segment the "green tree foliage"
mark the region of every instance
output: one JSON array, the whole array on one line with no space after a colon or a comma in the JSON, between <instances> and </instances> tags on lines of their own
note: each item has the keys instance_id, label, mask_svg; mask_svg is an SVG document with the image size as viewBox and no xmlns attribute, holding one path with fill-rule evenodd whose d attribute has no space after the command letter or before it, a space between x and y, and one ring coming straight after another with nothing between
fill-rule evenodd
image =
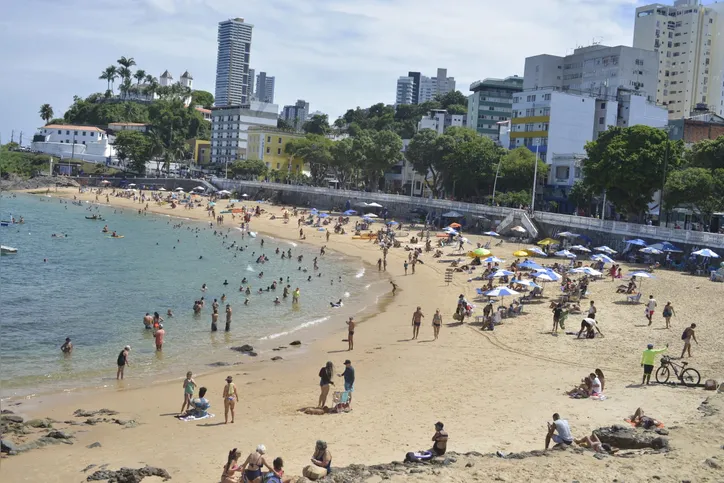
<instances>
[{"instance_id":1,"label":"green tree foliage","mask_svg":"<svg viewBox=\"0 0 724 483\"><path fill-rule=\"evenodd\" d=\"M59 159L45 154L38 154L19 151L13 151L19 147L16 143L8 143L5 145L0 146L0 175L5 178L10 173L26 178L34 176L39 172L47 172L49 168L49 160L52 158L56 163Z\"/></svg>"},{"instance_id":2,"label":"green tree foliage","mask_svg":"<svg viewBox=\"0 0 724 483\"><path fill-rule=\"evenodd\" d=\"M277 121L277 128L280 129L288 131L294 131L295 129L293 125L286 120L282 118L278 118Z\"/></svg>"},{"instance_id":3,"label":"green tree foliage","mask_svg":"<svg viewBox=\"0 0 724 483\"><path fill-rule=\"evenodd\" d=\"M436 96L435 100L440 103L440 108L450 110L451 106L462 106L465 111L464 113L467 113L467 97L459 91L452 91L442 95Z\"/></svg>"},{"instance_id":4,"label":"green tree foliage","mask_svg":"<svg viewBox=\"0 0 724 483\"><path fill-rule=\"evenodd\" d=\"M535 154L525 147L520 147L507 152L507 153L502 159L497 187L501 191L515 191L530 190L532 186L534 175L536 158ZM538 162L537 181L543 180L548 173L549 167L541 158Z\"/></svg>"},{"instance_id":5,"label":"green tree foliage","mask_svg":"<svg viewBox=\"0 0 724 483\"><path fill-rule=\"evenodd\" d=\"M698 167L690 167L672 173L668 176L665 187L665 194L664 201L666 210L679 206L689 206L700 212L708 220L713 213L724 209L724 167L714 170Z\"/></svg>"},{"instance_id":6,"label":"green tree foliage","mask_svg":"<svg viewBox=\"0 0 724 483\"><path fill-rule=\"evenodd\" d=\"M362 166L363 171L365 174L366 187L377 190L385 172L402 159L402 149L403 145L401 137L393 132L385 130L386 131L376 131L366 132L362 135L369 137L370 142L366 144L366 151L365 160Z\"/></svg>"},{"instance_id":7,"label":"green tree foliage","mask_svg":"<svg viewBox=\"0 0 724 483\"><path fill-rule=\"evenodd\" d=\"M446 154L445 149L436 131L429 129L423 129L416 134L411 140L405 153L406 159L412 164L414 169L425 177L425 183L432 192L434 196L438 196L442 188L443 178L443 160Z\"/></svg>"},{"instance_id":8,"label":"green tree foliage","mask_svg":"<svg viewBox=\"0 0 724 483\"><path fill-rule=\"evenodd\" d=\"M39 114L42 120L46 122L46 124L47 124L49 120L53 118L54 113L52 108L49 103L48 105L47 103L42 105L41 106L39 110Z\"/></svg>"},{"instance_id":9,"label":"green tree foliage","mask_svg":"<svg viewBox=\"0 0 724 483\"><path fill-rule=\"evenodd\" d=\"M246 179L257 179L266 175L267 173L267 168L264 162L260 160L243 160L234 162L230 167L234 176L240 176Z\"/></svg>"},{"instance_id":10,"label":"green tree foliage","mask_svg":"<svg viewBox=\"0 0 724 483\"><path fill-rule=\"evenodd\" d=\"M582 181L576 181L568 194L568 200L578 208L589 208L592 202L594 194L589 186Z\"/></svg>"},{"instance_id":11,"label":"green tree foliage","mask_svg":"<svg viewBox=\"0 0 724 483\"><path fill-rule=\"evenodd\" d=\"M303 138L294 140L289 142L285 147L286 154L301 158L309 167L313 184L319 184L325 179L331 160L331 151L332 141L324 136L313 134L308 134Z\"/></svg>"},{"instance_id":12,"label":"green tree foliage","mask_svg":"<svg viewBox=\"0 0 724 483\"><path fill-rule=\"evenodd\" d=\"M724 136L720 136L714 140L703 140L695 144L688 154L687 159L691 166L712 169L724 168Z\"/></svg>"},{"instance_id":13,"label":"green tree foliage","mask_svg":"<svg viewBox=\"0 0 724 483\"><path fill-rule=\"evenodd\" d=\"M613 127L602 133L597 140L587 143L585 147L588 156L583 165L584 182L596 193L606 192L608 198L616 207L621 212L637 215L644 213L655 192L661 187L664 170L664 161L667 142L670 147L669 151L668 172L674 171L680 164L684 143L668 141L668 136L665 131L641 125L625 128Z\"/></svg>"},{"instance_id":14,"label":"green tree foliage","mask_svg":"<svg viewBox=\"0 0 724 483\"><path fill-rule=\"evenodd\" d=\"M512 191L496 194L496 204L499 204L501 206L506 206L518 208L520 206L525 206L530 204L531 200L531 191L520 190L522 191Z\"/></svg>"},{"instance_id":15,"label":"green tree foliage","mask_svg":"<svg viewBox=\"0 0 724 483\"><path fill-rule=\"evenodd\" d=\"M214 96L210 92L201 90L194 90L192 93L192 98L191 105L196 106L201 106L206 109L210 109L214 103Z\"/></svg>"},{"instance_id":16,"label":"green tree foliage","mask_svg":"<svg viewBox=\"0 0 724 483\"><path fill-rule=\"evenodd\" d=\"M120 131L116 137L114 144L118 159L125 164L129 162L132 170L140 174L145 174L146 162L150 161L152 152L151 145L146 135L137 131Z\"/></svg>"},{"instance_id":17,"label":"green tree foliage","mask_svg":"<svg viewBox=\"0 0 724 483\"><path fill-rule=\"evenodd\" d=\"M329 167L335 177L339 182L342 189L346 189L351 179L357 172L359 167L364 164L367 149L361 145L365 140L358 138L347 137L337 142L333 143L330 149L331 158Z\"/></svg>"},{"instance_id":18,"label":"green tree foliage","mask_svg":"<svg viewBox=\"0 0 724 483\"><path fill-rule=\"evenodd\" d=\"M495 168L503 153L502 149L497 146L489 138L480 136L473 130L461 127L450 127L439 138L444 154L442 161L442 171L446 192L457 198L480 197L490 192L493 180Z\"/></svg>"},{"instance_id":19,"label":"green tree foliage","mask_svg":"<svg viewBox=\"0 0 724 483\"><path fill-rule=\"evenodd\" d=\"M308 134L323 135L329 134L331 130L328 120L328 116L325 114L316 114L303 124L302 128L304 132Z\"/></svg>"}]
</instances>

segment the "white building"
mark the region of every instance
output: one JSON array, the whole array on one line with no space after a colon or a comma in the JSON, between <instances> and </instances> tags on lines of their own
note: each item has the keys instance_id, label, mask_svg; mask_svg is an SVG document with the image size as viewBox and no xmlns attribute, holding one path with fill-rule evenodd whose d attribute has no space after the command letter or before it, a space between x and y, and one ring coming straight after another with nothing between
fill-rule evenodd
<instances>
[{"instance_id":1,"label":"white building","mask_svg":"<svg viewBox=\"0 0 724 483\"><path fill-rule=\"evenodd\" d=\"M295 130L301 131L303 125L309 117L309 103L301 99L296 101L295 105L288 105L284 106L281 117L290 124L293 125Z\"/></svg>"},{"instance_id":2,"label":"white building","mask_svg":"<svg viewBox=\"0 0 724 483\"><path fill-rule=\"evenodd\" d=\"M247 104L250 98L250 83L254 81L249 79L249 67L253 25L244 22L242 17L220 22L218 29L218 46L215 93L215 105L220 107Z\"/></svg>"},{"instance_id":3,"label":"white building","mask_svg":"<svg viewBox=\"0 0 724 483\"><path fill-rule=\"evenodd\" d=\"M425 181L425 177L414 170L412 163L406 160L404 156L411 139L404 139L402 150L403 155L399 161L386 172L384 176L386 189L391 192L398 192L402 194L414 196L424 196L428 190Z\"/></svg>"},{"instance_id":4,"label":"white building","mask_svg":"<svg viewBox=\"0 0 724 483\"><path fill-rule=\"evenodd\" d=\"M454 77L447 77L447 69L443 68L438 68L436 77L421 76L419 72L409 72L407 76L400 77L397 82L396 101L396 105L405 104L417 104L427 102L433 100L436 96L446 94L455 90L456 84Z\"/></svg>"},{"instance_id":5,"label":"white building","mask_svg":"<svg viewBox=\"0 0 724 483\"><path fill-rule=\"evenodd\" d=\"M403 105L414 104L413 100L415 91L415 81L413 77L403 76L398 78L397 83L396 98L395 105Z\"/></svg>"},{"instance_id":6,"label":"white building","mask_svg":"<svg viewBox=\"0 0 724 483\"><path fill-rule=\"evenodd\" d=\"M674 5L652 4L636 8L633 46L659 52L657 102L667 106L670 119L680 119L688 116L700 104L706 104L711 111L724 116L724 2L714 3L703 6L699 0L675 0Z\"/></svg>"},{"instance_id":7,"label":"white building","mask_svg":"<svg viewBox=\"0 0 724 483\"><path fill-rule=\"evenodd\" d=\"M39 128L38 132L34 137L31 146L33 150L64 158L72 158L97 163L104 163L111 162L116 155L111 140L104 130L97 127L89 126L63 125L51 124Z\"/></svg>"},{"instance_id":8,"label":"white building","mask_svg":"<svg viewBox=\"0 0 724 483\"><path fill-rule=\"evenodd\" d=\"M107 128L115 132L122 131L131 131L146 132L148 128L148 124L141 123L123 122L118 122L114 123L109 123Z\"/></svg>"},{"instance_id":9,"label":"white building","mask_svg":"<svg viewBox=\"0 0 724 483\"><path fill-rule=\"evenodd\" d=\"M418 124L418 131L425 129L434 129L438 134L442 134L448 127L456 126L459 127L466 127L467 123L467 115L457 115L448 113L445 109L441 109L439 110L432 110L426 115L422 117Z\"/></svg>"},{"instance_id":10,"label":"white building","mask_svg":"<svg viewBox=\"0 0 724 483\"><path fill-rule=\"evenodd\" d=\"M247 158L247 151L248 127L253 126L272 127L276 128L278 116L278 105L253 101L245 105L214 107L212 111L211 162L216 163L224 163Z\"/></svg>"},{"instance_id":11,"label":"white building","mask_svg":"<svg viewBox=\"0 0 724 483\"><path fill-rule=\"evenodd\" d=\"M161 75L159 78L159 85L165 87L170 86L173 84L174 80L172 76L167 69Z\"/></svg>"},{"instance_id":12,"label":"white building","mask_svg":"<svg viewBox=\"0 0 724 483\"><path fill-rule=\"evenodd\" d=\"M196 106L198 107L195 107L195 110L202 114L204 120L209 121L213 120L211 115L212 111L208 109Z\"/></svg>"},{"instance_id":13,"label":"white building","mask_svg":"<svg viewBox=\"0 0 724 483\"><path fill-rule=\"evenodd\" d=\"M187 71L186 71L181 75L179 83L180 82L181 86L185 87L189 89L193 89L193 78L189 72Z\"/></svg>"}]
</instances>

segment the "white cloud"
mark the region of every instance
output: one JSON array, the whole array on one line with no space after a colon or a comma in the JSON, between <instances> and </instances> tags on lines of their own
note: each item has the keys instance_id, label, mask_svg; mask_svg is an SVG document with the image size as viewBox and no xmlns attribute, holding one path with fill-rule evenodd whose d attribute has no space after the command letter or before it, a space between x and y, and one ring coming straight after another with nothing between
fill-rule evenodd
<instances>
[{"instance_id":1,"label":"white cloud","mask_svg":"<svg viewBox=\"0 0 724 483\"><path fill-rule=\"evenodd\" d=\"M0 112L17 112L17 120L3 114L0 127L4 135L11 127L32 129L40 122L37 116L38 105L49 101L60 115L75 94L82 95L105 88L97 78L103 68L122 55L135 57L139 67L158 75L168 68L176 77L187 68L194 76L196 87L214 91L217 22L232 17L243 17L254 26L251 67L276 76L277 103L284 105L301 98L310 102L312 110L328 112L332 118L355 106L367 106L376 102L393 103L396 78L412 69L432 76L437 67L445 67L457 81L458 89L467 94L469 83L482 78L522 74L525 57L542 53L563 55L578 45L590 44L594 39L610 45L631 44L635 0L516 0L504 3L485 0L246 0L138 0L134 2L69 0L54 2L30 0L12 3L0 24L0 44L13 47L5 49L6 65L14 67L15 76L0 75ZM33 29L28 28L26 18L33 18Z\"/></svg>"}]
</instances>

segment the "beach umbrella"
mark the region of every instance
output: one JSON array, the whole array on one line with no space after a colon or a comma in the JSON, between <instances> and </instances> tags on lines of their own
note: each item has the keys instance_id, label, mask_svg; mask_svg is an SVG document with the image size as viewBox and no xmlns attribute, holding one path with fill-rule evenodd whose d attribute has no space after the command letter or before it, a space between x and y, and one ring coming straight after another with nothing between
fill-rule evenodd
<instances>
[{"instance_id":1,"label":"beach umbrella","mask_svg":"<svg viewBox=\"0 0 724 483\"><path fill-rule=\"evenodd\" d=\"M102 184L106 185L111 183L111 182L107 180L103 180L102 182L101 180L101 184Z\"/></svg>"},{"instance_id":2,"label":"beach umbrella","mask_svg":"<svg viewBox=\"0 0 724 483\"><path fill-rule=\"evenodd\" d=\"M635 245L644 247L648 245L647 244L644 240L640 239L631 239L633 240L628 240L624 242L628 245Z\"/></svg>"},{"instance_id":3,"label":"beach umbrella","mask_svg":"<svg viewBox=\"0 0 724 483\"><path fill-rule=\"evenodd\" d=\"M577 238L581 235L578 234L566 231L558 233L557 237L572 238Z\"/></svg>"},{"instance_id":4,"label":"beach umbrella","mask_svg":"<svg viewBox=\"0 0 724 483\"><path fill-rule=\"evenodd\" d=\"M501 286L493 289L483 293L489 297L493 297L502 296L500 297L509 296L513 296L521 294L516 291L505 286Z\"/></svg>"},{"instance_id":5,"label":"beach umbrella","mask_svg":"<svg viewBox=\"0 0 724 483\"><path fill-rule=\"evenodd\" d=\"M447 234L450 235L458 235L458 232L455 230L449 227L447 227L442 230L442 231Z\"/></svg>"},{"instance_id":6,"label":"beach umbrella","mask_svg":"<svg viewBox=\"0 0 724 483\"><path fill-rule=\"evenodd\" d=\"M536 269L540 269L544 268L542 267L534 261L530 260L525 260L525 261L519 264L517 268L532 269L530 270Z\"/></svg>"},{"instance_id":7,"label":"beach umbrella","mask_svg":"<svg viewBox=\"0 0 724 483\"><path fill-rule=\"evenodd\" d=\"M664 242L660 242L649 246L663 252L683 253L683 250L669 242L665 241Z\"/></svg>"},{"instance_id":8,"label":"beach umbrella","mask_svg":"<svg viewBox=\"0 0 724 483\"><path fill-rule=\"evenodd\" d=\"M500 236L499 234L494 231L489 231L482 233L485 235L495 237Z\"/></svg>"},{"instance_id":9,"label":"beach umbrella","mask_svg":"<svg viewBox=\"0 0 724 483\"><path fill-rule=\"evenodd\" d=\"M527 251L523 250L519 250L514 252L513 251L513 256L520 257L525 257L529 256L529 253Z\"/></svg>"},{"instance_id":10,"label":"beach umbrella","mask_svg":"<svg viewBox=\"0 0 724 483\"><path fill-rule=\"evenodd\" d=\"M157 190L159 191L166 191L166 189L162 187Z\"/></svg>"},{"instance_id":11,"label":"beach umbrella","mask_svg":"<svg viewBox=\"0 0 724 483\"><path fill-rule=\"evenodd\" d=\"M382 205L379 204L375 202L371 202L373 203L367 203L366 206L376 208L382 208Z\"/></svg>"},{"instance_id":12,"label":"beach umbrella","mask_svg":"<svg viewBox=\"0 0 724 483\"><path fill-rule=\"evenodd\" d=\"M179 191L180 192L185 190L181 187L179 187L175 189L175 191Z\"/></svg>"},{"instance_id":13,"label":"beach umbrella","mask_svg":"<svg viewBox=\"0 0 724 483\"><path fill-rule=\"evenodd\" d=\"M488 276L487 278L496 278L515 275L514 274L516 273L510 271L501 269Z\"/></svg>"},{"instance_id":14,"label":"beach umbrella","mask_svg":"<svg viewBox=\"0 0 724 483\"><path fill-rule=\"evenodd\" d=\"M537 280L547 282L557 281L557 280L553 274L546 272L541 272L533 275Z\"/></svg>"},{"instance_id":15,"label":"beach umbrella","mask_svg":"<svg viewBox=\"0 0 724 483\"><path fill-rule=\"evenodd\" d=\"M576 251L587 252L591 252L591 250L581 245L575 245L568 248L571 250Z\"/></svg>"},{"instance_id":16,"label":"beach umbrella","mask_svg":"<svg viewBox=\"0 0 724 483\"><path fill-rule=\"evenodd\" d=\"M605 246L595 247L594 250L610 254L614 254L618 252L617 251L609 247L604 245Z\"/></svg>"},{"instance_id":17,"label":"beach umbrella","mask_svg":"<svg viewBox=\"0 0 724 483\"><path fill-rule=\"evenodd\" d=\"M477 248L467 253L469 254L467 255L472 258L480 258L485 257L491 254L492 253L488 250L483 248Z\"/></svg>"},{"instance_id":18,"label":"beach umbrella","mask_svg":"<svg viewBox=\"0 0 724 483\"><path fill-rule=\"evenodd\" d=\"M319 213L317 216L321 218L324 218L329 217L329 214L325 213Z\"/></svg>"},{"instance_id":19,"label":"beach umbrella","mask_svg":"<svg viewBox=\"0 0 724 483\"><path fill-rule=\"evenodd\" d=\"M504 261L494 256L490 256L480 261L483 263L503 263Z\"/></svg>"},{"instance_id":20,"label":"beach umbrella","mask_svg":"<svg viewBox=\"0 0 724 483\"><path fill-rule=\"evenodd\" d=\"M584 272L583 267L577 267L579 268L574 268L569 270L568 273L577 274L581 273L585 273L585 270Z\"/></svg>"},{"instance_id":21,"label":"beach umbrella","mask_svg":"<svg viewBox=\"0 0 724 483\"><path fill-rule=\"evenodd\" d=\"M655 278L652 274L648 272L637 271L629 274L627 275L630 277L636 277L641 279L650 278ZM641 292L642 282L639 286L639 292Z\"/></svg>"},{"instance_id":22,"label":"beach umbrella","mask_svg":"<svg viewBox=\"0 0 724 483\"><path fill-rule=\"evenodd\" d=\"M540 256L547 257L547 255L541 248L537 247L530 247L525 249L526 252L536 254Z\"/></svg>"},{"instance_id":23,"label":"beach umbrella","mask_svg":"<svg viewBox=\"0 0 724 483\"><path fill-rule=\"evenodd\" d=\"M541 288L541 286L537 284L533 281L531 280L523 280L513 279L511 283L512 283L533 288Z\"/></svg>"},{"instance_id":24,"label":"beach umbrella","mask_svg":"<svg viewBox=\"0 0 724 483\"><path fill-rule=\"evenodd\" d=\"M579 238L583 240L585 242L589 244L593 242L593 240L589 237L588 236L583 234L579 234L578 237Z\"/></svg>"},{"instance_id":25,"label":"beach umbrella","mask_svg":"<svg viewBox=\"0 0 724 483\"><path fill-rule=\"evenodd\" d=\"M709 249L702 249L691 253L694 255L705 257L715 258L719 258L718 254Z\"/></svg>"},{"instance_id":26,"label":"beach umbrella","mask_svg":"<svg viewBox=\"0 0 724 483\"><path fill-rule=\"evenodd\" d=\"M590 267L582 267L583 272L588 275L593 276L599 276L603 275L602 272L601 272Z\"/></svg>"},{"instance_id":27,"label":"beach umbrella","mask_svg":"<svg viewBox=\"0 0 724 483\"><path fill-rule=\"evenodd\" d=\"M372 223L374 220L371 218L366 216L362 218L364 219L363 220L369 223Z\"/></svg>"},{"instance_id":28,"label":"beach umbrella","mask_svg":"<svg viewBox=\"0 0 724 483\"><path fill-rule=\"evenodd\" d=\"M198 186L193 189L196 191L205 191L205 187L201 186Z\"/></svg>"},{"instance_id":29,"label":"beach umbrella","mask_svg":"<svg viewBox=\"0 0 724 483\"><path fill-rule=\"evenodd\" d=\"M560 243L556 240L551 238L545 238L545 239L538 242L537 241L537 245L545 246L550 245L558 244Z\"/></svg>"},{"instance_id":30,"label":"beach umbrella","mask_svg":"<svg viewBox=\"0 0 724 483\"><path fill-rule=\"evenodd\" d=\"M211 207L213 207L217 204L214 202L210 202L207 204Z\"/></svg>"},{"instance_id":31,"label":"beach umbrella","mask_svg":"<svg viewBox=\"0 0 724 483\"><path fill-rule=\"evenodd\" d=\"M128 184L129 187L133 187L138 186L134 183L132 183Z\"/></svg>"},{"instance_id":32,"label":"beach umbrella","mask_svg":"<svg viewBox=\"0 0 724 483\"><path fill-rule=\"evenodd\" d=\"M451 223L451 224L447 226L454 228L456 228L457 229L462 227L463 226L458 223Z\"/></svg>"},{"instance_id":33,"label":"beach umbrella","mask_svg":"<svg viewBox=\"0 0 724 483\"><path fill-rule=\"evenodd\" d=\"M572 258L576 258L576 255L568 250L562 250L555 252L555 255L561 257Z\"/></svg>"},{"instance_id":34,"label":"beach umbrella","mask_svg":"<svg viewBox=\"0 0 724 483\"><path fill-rule=\"evenodd\" d=\"M639 251L646 254L659 255L663 253L662 251L652 247L646 247L639 250Z\"/></svg>"},{"instance_id":35,"label":"beach umbrella","mask_svg":"<svg viewBox=\"0 0 724 483\"><path fill-rule=\"evenodd\" d=\"M512 231L519 233L527 233L527 230L523 227L519 225L511 228L511 232Z\"/></svg>"},{"instance_id":36,"label":"beach umbrella","mask_svg":"<svg viewBox=\"0 0 724 483\"><path fill-rule=\"evenodd\" d=\"M357 211L353 210L349 209L351 210L346 210L343 214L347 216L357 215Z\"/></svg>"},{"instance_id":37,"label":"beach umbrella","mask_svg":"<svg viewBox=\"0 0 724 483\"><path fill-rule=\"evenodd\" d=\"M363 215L368 218L378 218L378 215L377 215L373 213L370 213Z\"/></svg>"},{"instance_id":38,"label":"beach umbrella","mask_svg":"<svg viewBox=\"0 0 724 483\"><path fill-rule=\"evenodd\" d=\"M241 195L243 198L248 198L249 196L249 195L245 193Z\"/></svg>"},{"instance_id":39,"label":"beach umbrella","mask_svg":"<svg viewBox=\"0 0 724 483\"><path fill-rule=\"evenodd\" d=\"M386 222L386 225L390 226L399 225L399 223L393 220L389 220L391 221Z\"/></svg>"},{"instance_id":40,"label":"beach umbrella","mask_svg":"<svg viewBox=\"0 0 724 483\"><path fill-rule=\"evenodd\" d=\"M591 257L591 260L599 261L603 261L605 263L614 263L614 260L609 257L606 255L600 254L596 254Z\"/></svg>"},{"instance_id":41,"label":"beach umbrella","mask_svg":"<svg viewBox=\"0 0 724 483\"><path fill-rule=\"evenodd\" d=\"M461 214L455 211L450 211L440 215L444 218L457 218L462 216Z\"/></svg>"}]
</instances>

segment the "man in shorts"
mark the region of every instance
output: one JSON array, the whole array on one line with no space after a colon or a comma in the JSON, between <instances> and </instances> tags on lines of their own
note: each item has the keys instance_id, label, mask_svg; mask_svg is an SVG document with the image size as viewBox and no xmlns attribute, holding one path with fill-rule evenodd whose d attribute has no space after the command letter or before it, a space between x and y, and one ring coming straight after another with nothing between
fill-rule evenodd
<instances>
[{"instance_id":1,"label":"man in shorts","mask_svg":"<svg viewBox=\"0 0 724 483\"><path fill-rule=\"evenodd\" d=\"M681 358L683 359L685 353L688 353L688 356L691 357L691 340L693 339L698 345L698 341L695 336L695 332L696 324L692 323L691 326L685 329L682 335L682 339L684 342L684 347L682 351Z\"/></svg>"},{"instance_id":2,"label":"man in shorts","mask_svg":"<svg viewBox=\"0 0 724 483\"><path fill-rule=\"evenodd\" d=\"M557 445L571 445L574 441L569 425L567 420L560 419L560 414L556 413L552 415L553 422L547 424L548 430L545 441L545 449L548 451L551 440Z\"/></svg>"},{"instance_id":3,"label":"man in shorts","mask_svg":"<svg viewBox=\"0 0 724 483\"><path fill-rule=\"evenodd\" d=\"M649 321L649 322L648 326L652 324L652 319L657 303L653 296L654 295L650 295L646 307L646 317Z\"/></svg>"},{"instance_id":4,"label":"man in shorts","mask_svg":"<svg viewBox=\"0 0 724 483\"><path fill-rule=\"evenodd\" d=\"M641 365L644 369L642 384L649 384L650 379L654 366L656 355L667 350L668 343L665 348L659 349L654 349L654 344L648 344L647 350L643 351Z\"/></svg>"},{"instance_id":5,"label":"man in shorts","mask_svg":"<svg viewBox=\"0 0 724 483\"><path fill-rule=\"evenodd\" d=\"M421 324L421 320L424 316L421 310L421 306L418 306L412 317L413 335L412 340L417 339L419 332Z\"/></svg>"},{"instance_id":6,"label":"man in shorts","mask_svg":"<svg viewBox=\"0 0 724 483\"><path fill-rule=\"evenodd\" d=\"M354 390L355 375L355 371L351 364L351 360L344 360L345 371L337 376L344 377L344 387L345 391L349 392L349 401L351 404L352 397L352 393Z\"/></svg>"},{"instance_id":7,"label":"man in shorts","mask_svg":"<svg viewBox=\"0 0 724 483\"><path fill-rule=\"evenodd\" d=\"M354 336L355 328L356 324L353 317L349 317L349 319L346 323L348 327L348 351L352 351L354 348Z\"/></svg>"}]
</instances>

